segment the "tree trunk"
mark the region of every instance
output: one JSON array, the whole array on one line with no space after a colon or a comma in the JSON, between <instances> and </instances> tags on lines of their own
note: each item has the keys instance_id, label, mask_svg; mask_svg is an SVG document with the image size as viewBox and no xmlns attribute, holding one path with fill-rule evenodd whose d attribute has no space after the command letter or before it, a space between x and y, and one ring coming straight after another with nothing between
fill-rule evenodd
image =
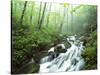
<instances>
[{"instance_id":1,"label":"tree trunk","mask_svg":"<svg viewBox=\"0 0 100 75\"><path fill-rule=\"evenodd\" d=\"M26 0L24 6L22 13L20 20L21 25L23 22L23 18L26 10L27 2Z\"/></svg>"},{"instance_id":2,"label":"tree trunk","mask_svg":"<svg viewBox=\"0 0 100 75\"><path fill-rule=\"evenodd\" d=\"M68 13L68 6L67 8L67 33L69 31L68 28L69 28L68 25L69 24L68 21L68 16L69 18Z\"/></svg>"},{"instance_id":3,"label":"tree trunk","mask_svg":"<svg viewBox=\"0 0 100 75\"><path fill-rule=\"evenodd\" d=\"M56 18L57 13L55 12L55 24L54 22L55 25L54 25L56 29ZM56 11L56 5L55 7L55 11Z\"/></svg>"},{"instance_id":4,"label":"tree trunk","mask_svg":"<svg viewBox=\"0 0 100 75\"><path fill-rule=\"evenodd\" d=\"M38 27L39 25L38 30L40 30L41 29L42 23L44 19L44 17L46 6L46 2L45 2L43 10L42 17L41 17Z\"/></svg>"},{"instance_id":5,"label":"tree trunk","mask_svg":"<svg viewBox=\"0 0 100 75\"><path fill-rule=\"evenodd\" d=\"M48 12L47 21L46 26L48 27L49 22L49 18L50 14L49 13L51 10L52 3L50 3L49 11Z\"/></svg>"},{"instance_id":6,"label":"tree trunk","mask_svg":"<svg viewBox=\"0 0 100 75\"><path fill-rule=\"evenodd\" d=\"M33 11L33 3L32 5L31 14L30 19L30 23L32 26L32 17L33 13L32 15Z\"/></svg>"},{"instance_id":7,"label":"tree trunk","mask_svg":"<svg viewBox=\"0 0 100 75\"><path fill-rule=\"evenodd\" d=\"M39 25L41 13L42 5L42 1L40 4L39 13L38 20L38 24L36 25Z\"/></svg>"},{"instance_id":8,"label":"tree trunk","mask_svg":"<svg viewBox=\"0 0 100 75\"><path fill-rule=\"evenodd\" d=\"M63 20L62 18L61 23L59 28L59 32L62 32L63 24L64 24L65 14L65 8L64 6L63 16Z\"/></svg>"},{"instance_id":9,"label":"tree trunk","mask_svg":"<svg viewBox=\"0 0 100 75\"><path fill-rule=\"evenodd\" d=\"M71 14L71 30L73 33L73 11ZM73 9L73 5L71 5L71 9Z\"/></svg>"}]
</instances>

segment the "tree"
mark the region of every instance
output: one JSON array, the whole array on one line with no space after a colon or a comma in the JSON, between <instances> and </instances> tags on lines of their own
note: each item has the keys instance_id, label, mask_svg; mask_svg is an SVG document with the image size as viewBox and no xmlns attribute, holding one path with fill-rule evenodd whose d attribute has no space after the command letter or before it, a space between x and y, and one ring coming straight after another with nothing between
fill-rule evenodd
<instances>
[{"instance_id":1,"label":"tree","mask_svg":"<svg viewBox=\"0 0 100 75\"><path fill-rule=\"evenodd\" d=\"M39 14L38 19L38 25L39 25L41 13L42 6L42 2L40 2Z\"/></svg>"},{"instance_id":2,"label":"tree","mask_svg":"<svg viewBox=\"0 0 100 75\"><path fill-rule=\"evenodd\" d=\"M42 17L41 17L38 27L39 25L38 30L40 30L41 29L42 23L44 19L44 17L46 6L46 2L45 2L43 10Z\"/></svg>"},{"instance_id":3,"label":"tree","mask_svg":"<svg viewBox=\"0 0 100 75\"><path fill-rule=\"evenodd\" d=\"M33 11L33 5L32 3L31 11L30 20L30 24L32 24L32 17L33 13L32 15Z\"/></svg>"},{"instance_id":4,"label":"tree","mask_svg":"<svg viewBox=\"0 0 100 75\"><path fill-rule=\"evenodd\" d=\"M65 10L66 10L64 6L63 13L63 17L60 24L59 31L60 32L62 32L62 29L65 17Z\"/></svg>"},{"instance_id":5,"label":"tree","mask_svg":"<svg viewBox=\"0 0 100 75\"><path fill-rule=\"evenodd\" d=\"M23 22L23 18L26 10L27 2L28 1L25 1L24 6L22 13L20 20L21 25Z\"/></svg>"},{"instance_id":6,"label":"tree","mask_svg":"<svg viewBox=\"0 0 100 75\"><path fill-rule=\"evenodd\" d=\"M71 29L73 33L73 12L71 12ZM73 9L73 5L71 5L71 9Z\"/></svg>"},{"instance_id":7,"label":"tree","mask_svg":"<svg viewBox=\"0 0 100 75\"><path fill-rule=\"evenodd\" d=\"M69 18L68 13L68 8L70 7L67 7L67 27L66 25L67 29L67 33L68 31L68 23L69 25L68 20L68 16Z\"/></svg>"},{"instance_id":8,"label":"tree","mask_svg":"<svg viewBox=\"0 0 100 75\"><path fill-rule=\"evenodd\" d=\"M47 20L46 26L48 27L49 22L49 18L50 14L49 13L51 10L52 3L50 3L49 9L48 13Z\"/></svg>"}]
</instances>

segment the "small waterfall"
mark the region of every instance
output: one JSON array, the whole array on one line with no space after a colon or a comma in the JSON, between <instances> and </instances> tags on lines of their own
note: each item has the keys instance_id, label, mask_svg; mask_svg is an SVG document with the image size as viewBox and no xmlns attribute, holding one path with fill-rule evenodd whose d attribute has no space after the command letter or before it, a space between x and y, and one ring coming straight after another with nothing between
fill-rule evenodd
<instances>
[{"instance_id":1,"label":"small waterfall","mask_svg":"<svg viewBox=\"0 0 100 75\"><path fill-rule=\"evenodd\" d=\"M46 72L50 73L51 72L58 72L73 71L79 71L83 67L85 63L83 57L82 59L81 54L84 49L83 42L80 41L75 38L75 36L69 36L67 39L67 40L71 45L71 47L65 50L67 51L65 53L61 53L57 56L55 56L55 54L50 55L43 58L41 60L40 68L39 72L41 73L42 71L42 73ZM54 48L50 48L52 49L47 51L49 52L52 51L54 54ZM64 47L64 44L63 45Z\"/></svg>"},{"instance_id":2,"label":"small waterfall","mask_svg":"<svg viewBox=\"0 0 100 75\"><path fill-rule=\"evenodd\" d=\"M43 58L42 58L40 62L42 63L49 62L55 58L54 56L56 55L50 55L48 56L47 56Z\"/></svg>"}]
</instances>

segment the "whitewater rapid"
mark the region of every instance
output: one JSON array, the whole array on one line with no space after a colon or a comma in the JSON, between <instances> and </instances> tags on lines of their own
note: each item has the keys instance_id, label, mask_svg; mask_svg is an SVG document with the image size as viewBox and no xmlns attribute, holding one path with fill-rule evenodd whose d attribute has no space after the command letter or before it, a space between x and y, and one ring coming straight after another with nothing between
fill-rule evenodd
<instances>
[{"instance_id":1,"label":"whitewater rapid","mask_svg":"<svg viewBox=\"0 0 100 75\"><path fill-rule=\"evenodd\" d=\"M65 50L67 51L65 53L61 53L57 56L55 55L52 59L52 55L45 56L45 57L41 59L40 66L39 74L40 73L44 73L48 72L46 73L55 72L59 72L74 71L78 71L82 69L85 64L84 60L81 56L81 54L84 49L83 42L82 42L79 40L75 38L77 37L73 36L69 36L66 38L66 42L67 41L70 43L71 47ZM54 51L54 49L53 47L51 51L55 52Z\"/></svg>"}]
</instances>

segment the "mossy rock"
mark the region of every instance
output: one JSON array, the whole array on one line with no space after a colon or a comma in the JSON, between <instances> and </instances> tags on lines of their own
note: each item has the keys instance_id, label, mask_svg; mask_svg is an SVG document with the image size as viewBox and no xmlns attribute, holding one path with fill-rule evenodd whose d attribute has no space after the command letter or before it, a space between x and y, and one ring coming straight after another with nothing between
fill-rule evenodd
<instances>
[{"instance_id":1,"label":"mossy rock","mask_svg":"<svg viewBox=\"0 0 100 75\"><path fill-rule=\"evenodd\" d=\"M62 47L58 47L55 49L55 53L64 53L68 50L67 49L71 47L70 43L67 41L63 42L64 46L65 44L65 49L62 49Z\"/></svg>"},{"instance_id":2,"label":"mossy rock","mask_svg":"<svg viewBox=\"0 0 100 75\"><path fill-rule=\"evenodd\" d=\"M66 48L67 49L71 47L70 43L69 43L67 40L64 44Z\"/></svg>"},{"instance_id":3,"label":"mossy rock","mask_svg":"<svg viewBox=\"0 0 100 75\"><path fill-rule=\"evenodd\" d=\"M39 64L29 63L27 64L22 67L21 66L21 70L20 68L16 73L17 74L27 74L34 73L38 73L40 66Z\"/></svg>"}]
</instances>

